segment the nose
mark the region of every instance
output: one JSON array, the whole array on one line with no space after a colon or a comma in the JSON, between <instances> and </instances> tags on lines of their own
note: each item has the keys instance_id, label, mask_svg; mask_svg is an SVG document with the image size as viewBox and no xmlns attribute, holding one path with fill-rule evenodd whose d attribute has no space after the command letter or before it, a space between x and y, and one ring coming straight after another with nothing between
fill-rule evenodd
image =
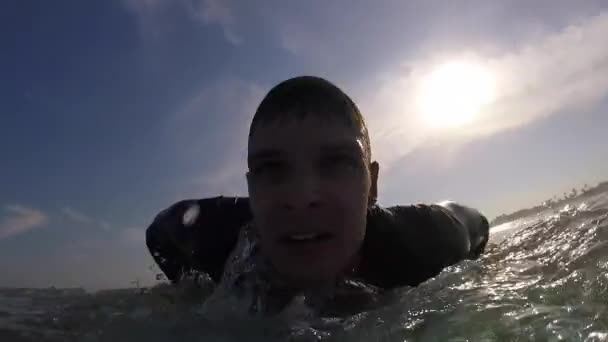
<instances>
[{"instance_id":1,"label":"nose","mask_svg":"<svg viewBox=\"0 0 608 342\"><path fill-rule=\"evenodd\" d=\"M283 202L286 209L293 210L300 210L318 208L321 204L321 186L319 177L312 172L302 169L295 173L288 184L286 184L283 193Z\"/></svg>"}]
</instances>

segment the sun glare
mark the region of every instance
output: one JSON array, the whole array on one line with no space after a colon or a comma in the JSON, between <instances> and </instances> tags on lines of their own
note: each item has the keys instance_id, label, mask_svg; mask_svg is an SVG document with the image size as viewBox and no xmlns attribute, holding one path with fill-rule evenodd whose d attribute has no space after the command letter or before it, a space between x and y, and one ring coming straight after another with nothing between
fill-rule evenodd
<instances>
[{"instance_id":1,"label":"sun glare","mask_svg":"<svg viewBox=\"0 0 608 342\"><path fill-rule=\"evenodd\" d=\"M426 122L434 127L445 128L451 128L461 126L472 122L478 115L483 106L493 101L494 97L494 82L490 73L481 66L471 63L454 62L441 65L435 68L423 81L421 94L419 100L420 112Z\"/></svg>"}]
</instances>

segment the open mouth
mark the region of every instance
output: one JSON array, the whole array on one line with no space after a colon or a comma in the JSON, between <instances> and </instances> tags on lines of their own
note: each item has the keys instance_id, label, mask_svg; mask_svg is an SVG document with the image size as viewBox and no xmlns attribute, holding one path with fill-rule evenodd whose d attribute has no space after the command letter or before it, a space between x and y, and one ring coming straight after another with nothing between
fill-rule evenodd
<instances>
[{"instance_id":1,"label":"open mouth","mask_svg":"<svg viewBox=\"0 0 608 342\"><path fill-rule=\"evenodd\" d=\"M284 243L295 244L301 244L315 242L320 242L328 240L334 237L334 235L330 233L313 233L307 232L309 233L293 233L285 235L280 238L280 241Z\"/></svg>"}]
</instances>

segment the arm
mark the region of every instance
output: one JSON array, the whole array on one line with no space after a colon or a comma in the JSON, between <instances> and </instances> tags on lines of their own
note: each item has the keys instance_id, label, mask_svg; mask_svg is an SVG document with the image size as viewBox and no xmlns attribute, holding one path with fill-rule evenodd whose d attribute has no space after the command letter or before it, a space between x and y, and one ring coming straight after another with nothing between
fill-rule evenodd
<instances>
[{"instance_id":1,"label":"arm","mask_svg":"<svg viewBox=\"0 0 608 342\"><path fill-rule=\"evenodd\" d=\"M466 257L468 259L477 259L484 250L489 238L489 224L487 218L477 210L452 202L447 201L437 204L448 210L466 231L468 234L469 245L470 247Z\"/></svg>"},{"instance_id":2,"label":"arm","mask_svg":"<svg viewBox=\"0 0 608 342\"><path fill-rule=\"evenodd\" d=\"M489 229L486 219L478 211L455 204L455 203L438 205L395 206L387 208L373 207L368 214L368 228L362 252L363 258L361 269L362 276L375 285L385 288L391 288L408 285L414 286L438 274L444 268L467 258L476 258L483 250L487 241Z\"/></svg>"},{"instance_id":3,"label":"arm","mask_svg":"<svg viewBox=\"0 0 608 342\"><path fill-rule=\"evenodd\" d=\"M236 243L240 229L245 224L251 220L248 198L235 197L216 197L204 199L180 201L158 214L146 232L146 243L155 261L171 282L178 282L183 273L193 270L207 273L214 281L218 281L221 276L225 261Z\"/></svg>"}]
</instances>

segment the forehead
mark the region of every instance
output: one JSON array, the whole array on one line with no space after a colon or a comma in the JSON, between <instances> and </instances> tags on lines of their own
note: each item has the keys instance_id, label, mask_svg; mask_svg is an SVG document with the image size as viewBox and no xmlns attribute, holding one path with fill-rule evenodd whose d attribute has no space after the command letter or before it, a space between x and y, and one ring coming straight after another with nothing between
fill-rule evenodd
<instances>
[{"instance_id":1,"label":"forehead","mask_svg":"<svg viewBox=\"0 0 608 342\"><path fill-rule=\"evenodd\" d=\"M282 120L276 120L260 123L251 134L248 151L250 158L258 152L270 149L297 153L312 150L316 151L329 148L335 148L356 150L358 152L364 152L363 135L362 131L340 120L335 119L321 118L312 116L304 118L297 118Z\"/></svg>"}]
</instances>

